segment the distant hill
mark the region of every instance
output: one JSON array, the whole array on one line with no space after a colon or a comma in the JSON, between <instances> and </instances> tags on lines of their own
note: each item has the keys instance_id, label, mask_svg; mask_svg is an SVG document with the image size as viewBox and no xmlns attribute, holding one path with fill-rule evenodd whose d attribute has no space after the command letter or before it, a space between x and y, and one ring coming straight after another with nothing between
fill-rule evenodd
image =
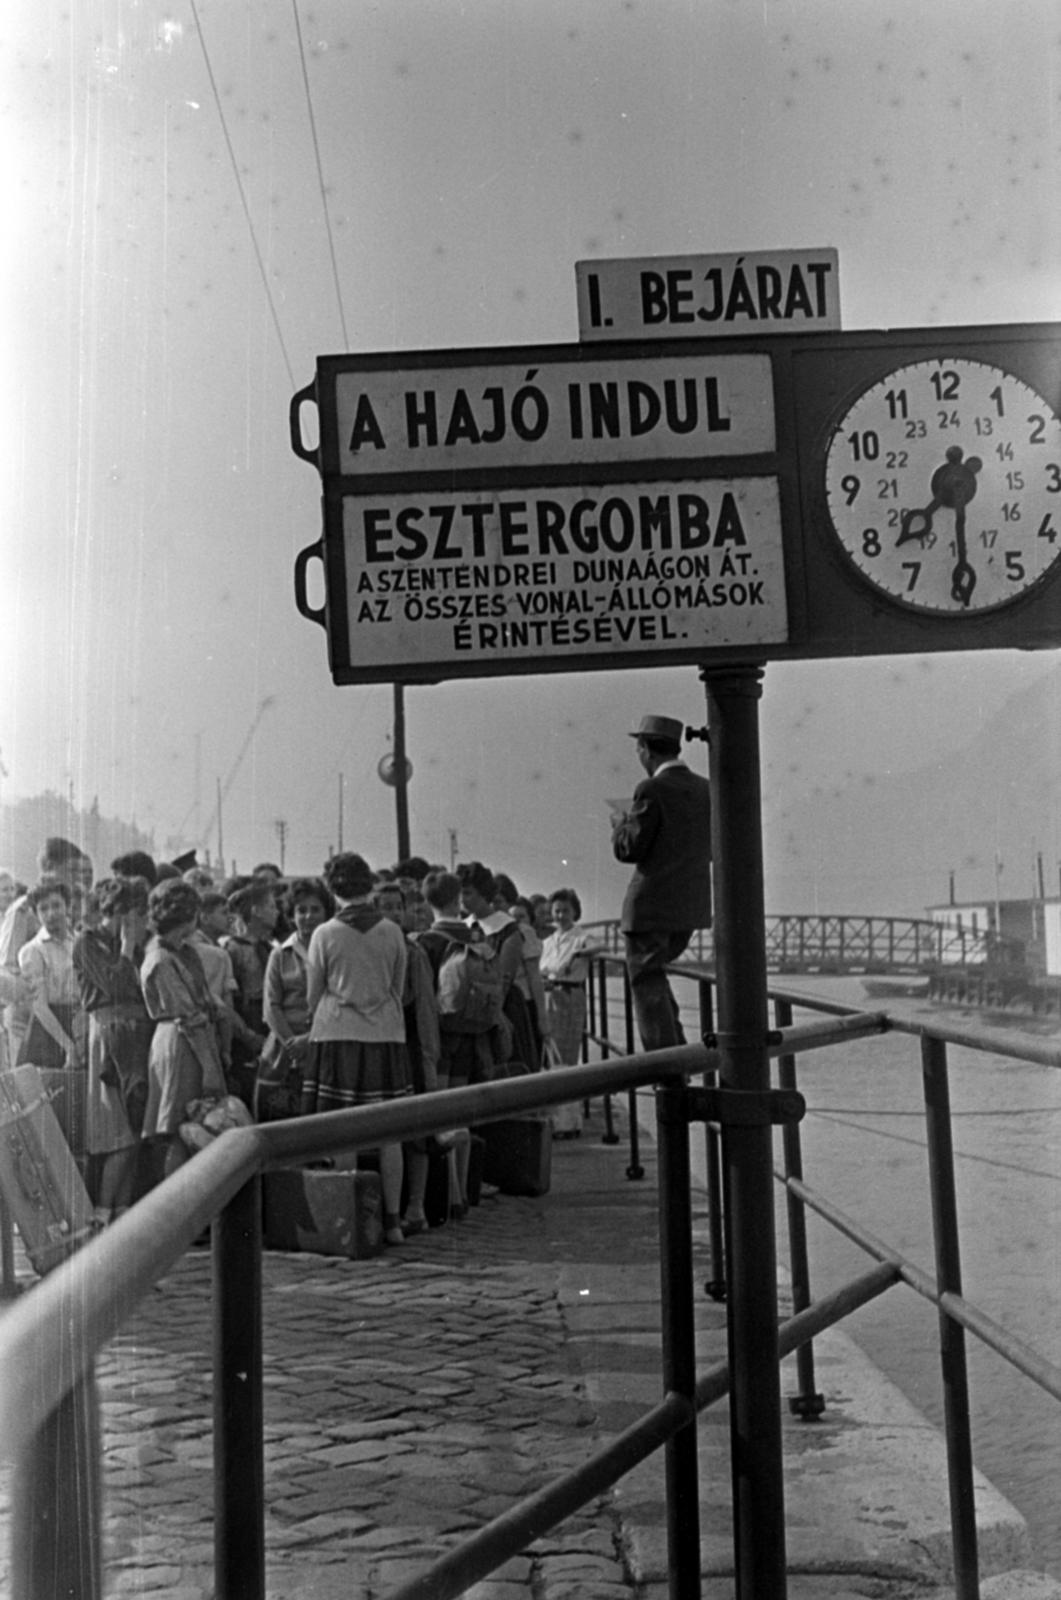
<instances>
[{"instance_id":1,"label":"distant hill","mask_svg":"<svg viewBox=\"0 0 1061 1600\"><path fill-rule=\"evenodd\" d=\"M1061 667L1010 698L966 747L913 771L873 777L787 804L777 794L766 797L767 911L775 912L809 911L915 915L948 898L950 871L954 871L957 900L994 897L996 851L1003 864L999 882L1002 897L1021 898L1034 892L1037 853L1042 852L1047 895L1058 895L1061 857Z\"/></svg>"}]
</instances>

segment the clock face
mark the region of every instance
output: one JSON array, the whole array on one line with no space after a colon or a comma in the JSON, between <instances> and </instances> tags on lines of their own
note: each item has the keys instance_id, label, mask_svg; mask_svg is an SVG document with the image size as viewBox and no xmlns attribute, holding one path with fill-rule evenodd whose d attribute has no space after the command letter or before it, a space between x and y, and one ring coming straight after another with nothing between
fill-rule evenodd
<instances>
[{"instance_id":1,"label":"clock face","mask_svg":"<svg viewBox=\"0 0 1061 1600\"><path fill-rule=\"evenodd\" d=\"M878 590L906 606L936 614L967 614L994 609L1023 595L1061 560L1061 423L1050 405L1023 381L992 365L957 358L929 360L896 369L862 394L837 424L826 453L826 493L830 518L847 556Z\"/></svg>"}]
</instances>

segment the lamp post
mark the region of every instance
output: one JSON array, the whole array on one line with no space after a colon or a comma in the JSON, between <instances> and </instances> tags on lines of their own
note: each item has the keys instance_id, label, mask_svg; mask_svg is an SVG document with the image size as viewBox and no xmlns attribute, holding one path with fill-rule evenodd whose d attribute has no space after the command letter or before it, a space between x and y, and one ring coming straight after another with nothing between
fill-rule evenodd
<instances>
[{"instance_id":1,"label":"lamp post","mask_svg":"<svg viewBox=\"0 0 1061 1600\"><path fill-rule=\"evenodd\" d=\"M406 758L405 735L404 686L399 682L393 685L394 695L394 758L398 861L406 861L410 855L408 803L408 782L412 772Z\"/></svg>"},{"instance_id":2,"label":"lamp post","mask_svg":"<svg viewBox=\"0 0 1061 1600\"><path fill-rule=\"evenodd\" d=\"M398 861L406 861L411 853L409 831L408 802L408 784L412 774L412 766L406 755L403 685L395 682L394 687L393 751L381 759L376 769L382 782L395 788L397 825Z\"/></svg>"}]
</instances>

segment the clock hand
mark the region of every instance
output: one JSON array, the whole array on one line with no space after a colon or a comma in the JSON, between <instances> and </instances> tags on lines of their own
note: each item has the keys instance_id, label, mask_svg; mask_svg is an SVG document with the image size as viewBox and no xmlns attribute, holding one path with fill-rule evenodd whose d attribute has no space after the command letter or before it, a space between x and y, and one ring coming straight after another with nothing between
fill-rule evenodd
<instances>
[{"instance_id":1,"label":"clock hand","mask_svg":"<svg viewBox=\"0 0 1061 1600\"><path fill-rule=\"evenodd\" d=\"M901 514L900 533L896 543L897 548L913 539L925 539L932 531L933 514L943 505L960 511L962 525L959 566L955 570L954 582L957 589L959 571L963 570L962 583L968 582L964 574L971 574L970 595L976 580L976 574L966 559L964 545L964 506L976 493L976 474L982 469L982 461L974 456L963 462L963 449L959 446L950 446L946 452L946 460L933 474L930 482L933 498L926 508L907 511ZM955 591L954 597L968 605L967 598Z\"/></svg>"},{"instance_id":2,"label":"clock hand","mask_svg":"<svg viewBox=\"0 0 1061 1600\"><path fill-rule=\"evenodd\" d=\"M977 581L976 572L967 559L964 499L959 498L955 508L955 540L957 548L958 559L952 574L952 598L967 608Z\"/></svg>"},{"instance_id":3,"label":"clock hand","mask_svg":"<svg viewBox=\"0 0 1061 1600\"><path fill-rule=\"evenodd\" d=\"M933 513L944 503L937 494L926 508L901 512L901 531L896 542L897 548L913 539L922 539L932 532ZM915 519L920 519L922 526L915 526Z\"/></svg>"},{"instance_id":4,"label":"clock hand","mask_svg":"<svg viewBox=\"0 0 1061 1600\"><path fill-rule=\"evenodd\" d=\"M933 497L927 508L910 510L901 514L900 534L897 540L897 548L913 539L923 539L932 532L933 515L941 506L954 504L949 493L951 484L952 468L962 455L960 447L951 447L947 452L947 461L933 473L930 483Z\"/></svg>"}]
</instances>

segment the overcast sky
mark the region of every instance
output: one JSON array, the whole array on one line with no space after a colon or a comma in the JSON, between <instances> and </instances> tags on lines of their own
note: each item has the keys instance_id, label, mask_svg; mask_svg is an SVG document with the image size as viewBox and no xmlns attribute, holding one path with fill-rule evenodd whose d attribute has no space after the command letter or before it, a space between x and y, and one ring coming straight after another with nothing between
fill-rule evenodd
<instances>
[{"instance_id":1,"label":"overcast sky","mask_svg":"<svg viewBox=\"0 0 1061 1600\"><path fill-rule=\"evenodd\" d=\"M742 0L173 0L8 0L0 16L3 128L3 583L1 755L5 798L53 787L154 828L161 854L172 836L195 842L259 719L225 801L225 852L243 867L279 853L276 820L287 821L287 867L316 870L337 839L339 774L345 779L344 841L378 865L394 858L393 796L375 774L389 743L390 690L331 686L323 633L294 611L292 562L319 533L319 479L288 445L288 402L321 354L577 340L574 264L580 258L832 246L839 250L845 328L1053 320L1061 308L1061 5L1044 0L746 3ZM574 881L592 914L612 912L624 875L609 864L605 798L630 791L637 776L627 732L647 710L703 721L703 696L694 668L411 688L408 703L413 849L432 858L481 857L531 890ZM958 743L1011 692L1054 663L1011 655L771 666L761 713L769 802L864 773L909 768Z\"/></svg>"}]
</instances>

